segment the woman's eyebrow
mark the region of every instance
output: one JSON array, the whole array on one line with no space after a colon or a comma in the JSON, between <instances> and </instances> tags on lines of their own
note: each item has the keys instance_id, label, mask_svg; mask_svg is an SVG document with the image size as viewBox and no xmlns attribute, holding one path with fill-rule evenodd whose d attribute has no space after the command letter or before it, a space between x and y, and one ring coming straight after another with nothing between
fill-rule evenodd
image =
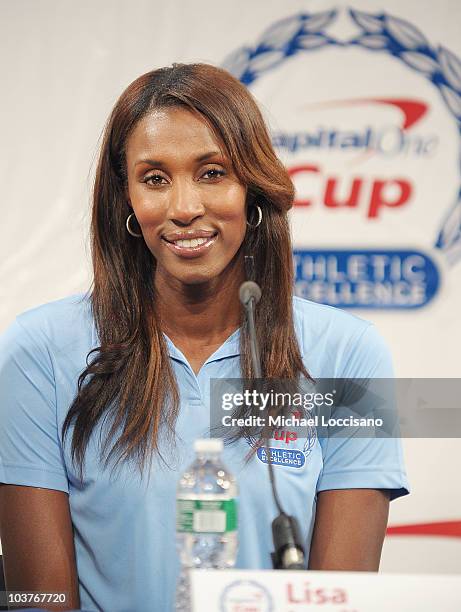
<instances>
[{"instance_id":1,"label":"woman's eyebrow","mask_svg":"<svg viewBox=\"0 0 461 612\"><path fill-rule=\"evenodd\" d=\"M215 150L217 151L211 151L203 154L197 157L194 161L199 163L216 156L220 156L223 157L221 151ZM142 164L147 164L154 167L161 167L166 164L160 160L148 159L142 159L135 162L135 166Z\"/></svg>"},{"instance_id":2,"label":"woman's eyebrow","mask_svg":"<svg viewBox=\"0 0 461 612\"><path fill-rule=\"evenodd\" d=\"M208 159L217 156L222 156L222 152L220 151L212 151L207 153L206 153L198 157L195 161L198 162L206 161Z\"/></svg>"}]
</instances>

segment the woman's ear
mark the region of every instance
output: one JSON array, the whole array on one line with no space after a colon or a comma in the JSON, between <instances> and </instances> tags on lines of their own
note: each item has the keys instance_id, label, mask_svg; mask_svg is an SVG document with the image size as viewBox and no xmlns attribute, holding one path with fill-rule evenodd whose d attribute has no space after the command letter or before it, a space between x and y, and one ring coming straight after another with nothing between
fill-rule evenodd
<instances>
[{"instance_id":1,"label":"woman's ear","mask_svg":"<svg viewBox=\"0 0 461 612\"><path fill-rule=\"evenodd\" d=\"M125 198L128 205L132 210L132 206L131 201L129 195L128 185L126 185L124 189Z\"/></svg>"},{"instance_id":2,"label":"woman's ear","mask_svg":"<svg viewBox=\"0 0 461 612\"><path fill-rule=\"evenodd\" d=\"M256 195L252 192L250 188L248 188L247 191L246 199L246 203L247 211L250 206L254 205L256 199Z\"/></svg>"}]
</instances>

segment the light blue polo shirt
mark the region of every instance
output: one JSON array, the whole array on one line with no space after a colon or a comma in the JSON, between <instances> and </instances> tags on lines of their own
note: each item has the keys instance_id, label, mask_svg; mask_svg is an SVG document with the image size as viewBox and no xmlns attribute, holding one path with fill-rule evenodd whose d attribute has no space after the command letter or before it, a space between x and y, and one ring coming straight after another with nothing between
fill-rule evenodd
<instances>
[{"instance_id":1,"label":"light blue polo shirt","mask_svg":"<svg viewBox=\"0 0 461 612\"><path fill-rule=\"evenodd\" d=\"M80 294L44 305L20 315L0 339L0 482L61 490L68 493L73 526L82 609L109 612L167 612L173 609L175 587L179 567L175 543L175 495L178 478L193 458L193 440L206 436L209 425L210 378L240 378L239 329L209 358L196 376L180 350L167 338L169 353L179 387L181 404L177 425L177 443L175 447L162 438L159 444L165 463L154 457L150 479L141 478L133 464L123 464L117 473L103 467L97 451L102 424L94 430L87 450L83 486L79 481L70 459L70 444L60 445L60 433L65 416L76 393L78 376L85 368L87 353L99 345L88 298ZM391 489L393 498L406 494L409 490L398 439L314 439L306 451L306 439L292 442L290 447L303 451L305 459L303 466L275 465L277 485L285 510L298 518L304 542L309 550L315 513L317 492L330 489L361 488ZM389 350L372 324L343 311L293 297L295 327L305 365L313 377L385 378L393 376ZM244 459L250 449L246 441L240 441L224 449L224 462L237 478L240 487L237 568L271 568L271 524L276 512L270 489L267 467L256 455L245 465ZM274 442L274 446L285 448L285 442Z\"/></svg>"}]
</instances>

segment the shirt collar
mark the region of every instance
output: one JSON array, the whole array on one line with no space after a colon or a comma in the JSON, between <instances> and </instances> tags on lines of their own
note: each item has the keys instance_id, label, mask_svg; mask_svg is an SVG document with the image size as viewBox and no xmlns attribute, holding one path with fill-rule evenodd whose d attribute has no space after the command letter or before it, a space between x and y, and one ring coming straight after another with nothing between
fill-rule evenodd
<instances>
[{"instance_id":1,"label":"shirt collar","mask_svg":"<svg viewBox=\"0 0 461 612\"><path fill-rule=\"evenodd\" d=\"M221 359L240 355L240 328L236 329L218 349L204 362L207 363ZM166 341L169 356L184 363L188 363L184 355L174 344L168 336L164 332L164 336Z\"/></svg>"}]
</instances>

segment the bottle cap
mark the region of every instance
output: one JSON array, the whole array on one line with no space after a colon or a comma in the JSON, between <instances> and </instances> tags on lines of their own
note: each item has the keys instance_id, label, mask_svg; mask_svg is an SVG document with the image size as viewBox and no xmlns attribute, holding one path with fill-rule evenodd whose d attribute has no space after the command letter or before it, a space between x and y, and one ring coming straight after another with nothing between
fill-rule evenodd
<instances>
[{"instance_id":1,"label":"bottle cap","mask_svg":"<svg viewBox=\"0 0 461 612\"><path fill-rule=\"evenodd\" d=\"M198 453L205 453L209 452L214 453L218 453L222 452L223 448L223 440L218 438L210 438L206 439L199 439L195 440L194 445L194 451Z\"/></svg>"}]
</instances>

